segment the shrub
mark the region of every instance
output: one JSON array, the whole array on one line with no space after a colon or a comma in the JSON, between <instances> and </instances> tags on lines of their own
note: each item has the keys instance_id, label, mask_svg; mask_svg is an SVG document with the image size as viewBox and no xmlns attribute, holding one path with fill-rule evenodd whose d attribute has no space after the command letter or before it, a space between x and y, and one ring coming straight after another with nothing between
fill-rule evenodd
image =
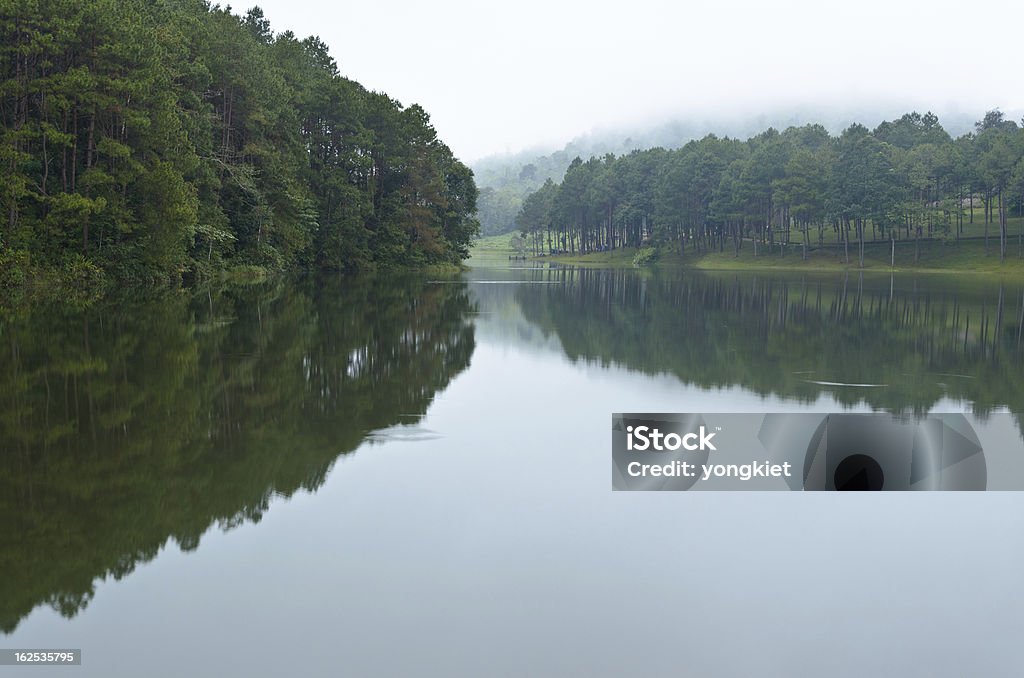
<instances>
[{"instance_id":1,"label":"shrub","mask_svg":"<svg viewBox=\"0 0 1024 678\"><path fill-rule=\"evenodd\" d=\"M633 266L644 266L652 264L658 260L659 254L659 250L655 247L643 247L638 250L633 259Z\"/></svg>"}]
</instances>

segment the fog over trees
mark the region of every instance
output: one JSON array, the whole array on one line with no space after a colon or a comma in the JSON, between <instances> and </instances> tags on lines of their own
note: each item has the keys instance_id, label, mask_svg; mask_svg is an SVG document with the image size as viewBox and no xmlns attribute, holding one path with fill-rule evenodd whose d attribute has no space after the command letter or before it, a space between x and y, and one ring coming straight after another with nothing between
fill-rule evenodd
<instances>
[{"instance_id":1,"label":"fog over trees","mask_svg":"<svg viewBox=\"0 0 1024 678\"><path fill-rule=\"evenodd\" d=\"M895 109L887 115L879 112L892 107L879 104L862 110L804 107L800 109L782 110L761 113L734 111L714 117L685 116L665 121L593 131L575 138L558 149L528 149L515 153L491 155L471 163L480 191L478 203L482 234L491 235L517 230L516 219L525 197L542 186L547 179L560 183L573 158L601 157L609 154L624 155L633 151L656 148L675 149L709 134L747 140L770 127L784 129L818 123L835 136L854 123L876 125L888 118L898 118L902 111ZM974 130L974 117L961 113L942 114L944 128L953 136L960 136Z\"/></svg>"},{"instance_id":2,"label":"fog over trees","mask_svg":"<svg viewBox=\"0 0 1024 678\"><path fill-rule=\"evenodd\" d=\"M661 148L572 160L560 184L549 180L525 198L515 224L530 240L535 253L556 252L583 253L644 245L676 247L680 253L731 249L769 247L783 241L808 246L829 239L843 243L848 258L857 243L862 264L864 240L899 240L929 238L960 238L966 221L983 220L986 248L990 238L1001 259L1008 253L1008 214L1021 215L1024 198L1024 129L997 109L976 122L973 131L953 139L933 113L910 113L880 124L873 130L855 122L836 136L817 123L779 131L771 127L746 141L710 135L673 150Z\"/></svg>"}]
</instances>

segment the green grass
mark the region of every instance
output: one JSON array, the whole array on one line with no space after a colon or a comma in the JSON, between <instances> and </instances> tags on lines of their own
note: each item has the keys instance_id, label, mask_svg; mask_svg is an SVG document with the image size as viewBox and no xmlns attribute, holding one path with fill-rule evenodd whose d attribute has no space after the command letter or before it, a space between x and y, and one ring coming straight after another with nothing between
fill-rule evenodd
<instances>
[{"instance_id":1,"label":"green grass","mask_svg":"<svg viewBox=\"0 0 1024 678\"><path fill-rule=\"evenodd\" d=\"M1024 258L1019 256L1018 234L1024 227L1024 219L1012 216L1008 221L1008 240L1006 261L999 262L998 224L989 223L989 242L987 254L983 241L922 241L916 259L914 240L896 241L895 266L890 266L890 243L865 244L864 270L883 272L899 271L954 272L1017 276L1024 277ZM690 266L701 269L860 270L857 242L850 242L848 264L837 242L837 235L830 227L824 230L824 243L833 246L811 251L806 260L802 258L801 233L795 230L789 235L794 242L784 247L777 243L770 255L764 245L758 244L758 256L754 257L752 241L745 241L737 258L728 242L725 251L693 255L691 250L682 258L674 247L663 249L655 266ZM637 250L632 247L586 254L532 257L536 261L545 261L566 264L617 267L632 266ZM513 233L479 239L474 243L468 263L489 259L504 259L516 253L510 243ZM965 223L964 237L984 235L983 217L980 208L975 213L975 224ZM816 245L818 237L817 228L809 230L812 247ZM870 238L870 227L866 233Z\"/></svg>"},{"instance_id":2,"label":"green grass","mask_svg":"<svg viewBox=\"0 0 1024 678\"><path fill-rule=\"evenodd\" d=\"M507 233L499 235L482 237L474 241L471 246L471 253L475 255L478 254L489 253L512 254L514 251L511 245L511 239L514 233Z\"/></svg>"},{"instance_id":3,"label":"green grass","mask_svg":"<svg viewBox=\"0 0 1024 678\"><path fill-rule=\"evenodd\" d=\"M1024 258L1019 257L1016 240L1008 243L1006 260L1000 263L997 240L993 238L986 253L983 241L922 242L917 257L913 241L896 242L894 266L890 262L891 250L889 244L866 244L863 269L882 272L902 271L955 272L1024 276ZM709 253L684 261L676 255L676 263L688 263L702 269L789 269L862 270L859 261L859 247L854 243L850 243L848 263L840 248L831 248L811 251L805 261L800 245L792 245L782 248L777 246L771 255L761 246L755 258L751 242L745 242L738 257L731 251Z\"/></svg>"},{"instance_id":4,"label":"green grass","mask_svg":"<svg viewBox=\"0 0 1024 678\"><path fill-rule=\"evenodd\" d=\"M511 244L512 233L480 238L471 243L470 256L464 263L469 265L485 263L489 261L496 262L503 260L507 261L508 257L516 253Z\"/></svg>"},{"instance_id":5,"label":"green grass","mask_svg":"<svg viewBox=\"0 0 1024 678\"><path fill-rule=\"evenodd\" d=\"M975 208L974 224L969 222L969 213L965 212L963 228L960 237L982 237L986 234L982 208ZM1024 227L1024 218L1017 216L1009 216L1007 220L1007 226L1009 238L1015 241L1017 236ZM841 244L840 234L829 224L822 229L822 240L824 244ZM789 237L792 242L802 242L804 233L794 227L790 232ZM870 240L873 235L878 239L884 239L881 231L872 231L870 221L866 228L865 237ZM998 223L994 221L988 224L988 237L998 239ZM811 226L808 231L808 235L812 243L818 243L818 226ZM955 222L949 225L949 239L956 239ZM937 238L941 233L941 229L936 226L934 234ZM783 233L776 232L776 242L782 239ZM901 230L899 237L906 238L906 232ZM856 237L851 227L851 239ZM923 236L928 237L927 229Z\"/></svg>"},{"instance_id":6,"label":"green grass","mask_svg":"<svg viewBox=\"0 0 1024 678\"><path fill-rule=\"evenodd\" d=\"M759 245L756 258L750 241L744 242L738 257L731 249L696 255L690 252L681 257L676 249L663 249L654 267L686 266L708 270L860 270L880 272L955 272L1024 277L1024 258L1019 257L1016 238L1008 243L1006 261L999 262L998 239L993 239L986 254L983 241L946 242L922 242L916 261L913 241L896 242L895 266L890 266L890 247L888 243L866 244L863 270L859 264L859 247L851 242L848 264L841 249L827 248L809 252L807 260L802 257L802 249L799 245L776 246L770 255L766 247ZM631 267L637 250L632 247L612 251L572 256L568 255L538 258L534 260L571 264L616 267Z\"/></svg>"},{"instance_id":7,"label":"green grass","mask_svg":"<svg viewBox=\"0 0 1024 678\"><path fill-rule=\"evenodd\" d=\"M638 251L634 248L621 248L603 252L595 252L586 254L547 256L533 259L539 261L547 261L570 264L609 266L632 266L634 257Z\"/></svg>"}]
</instances>

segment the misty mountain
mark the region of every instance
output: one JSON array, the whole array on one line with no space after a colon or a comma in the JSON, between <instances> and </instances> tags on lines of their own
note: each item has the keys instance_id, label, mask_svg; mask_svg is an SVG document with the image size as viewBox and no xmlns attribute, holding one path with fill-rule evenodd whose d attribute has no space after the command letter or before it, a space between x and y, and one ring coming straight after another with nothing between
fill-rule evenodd
<instances>
[{"instance_id":1,"label":"misty mountain","mask_svg":"<svg viewBox=\"0 0 1024 678\"><path fill-rule=\"evenodd\" d=\"M477 205L482 234L486 236L509 232L516 228L515 220L524 198L550 179L556 183L561 181L570 163L577 156L582 159L609 154L622 155L632 151L660 147L668 149L679 148L688 142L711 134L745 140L771 127L779 130L814 123L822 124L832 135L837 135L856 121L871 128L885 120L898 119L906 110L873 107L870 111L847 107L841 111L825 109L786 110L752 115L727 114L713 118L679 118L650 124L593 131L575 138L559 149L531 148L512 154L490 155L471 164L480 193ZM938 113L942 126L954 138L973 130L975 121L983 116L984 110L972 113L954 112ZM1008 118L1020 118L1015 114L1008 114Z\"/></svg>"}]
</instances>

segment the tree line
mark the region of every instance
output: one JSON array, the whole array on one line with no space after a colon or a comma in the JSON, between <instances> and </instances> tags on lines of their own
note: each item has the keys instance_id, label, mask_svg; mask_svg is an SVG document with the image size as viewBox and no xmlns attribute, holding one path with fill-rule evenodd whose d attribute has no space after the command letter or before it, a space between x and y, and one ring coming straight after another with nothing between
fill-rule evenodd
<instances>
[{"instance_id":1,"label":"tree line","mask_svg":"<svg viewBox=\"0 0 1024 678\"><path fill-rule=\"evenodd\" d=\"M683 254L752 247L755 255L782 242L800 244L804 251L827 242L841 247L849 260L851 247L859 245L862 264L864 242L930 238L959 239L976 218L982 222L987 251L990 235L1002 259L1008 252L1010 212L1020 216L1024 199L1024 129L995 109L975 124L975 131L954 139L945 131L934 114L907 113L897 120L882 122L874 131L855 123L835 137L817 123L779 131L771 128L745 141L710 135L672 151L661 148L573 161L560 185L550 180L525 199L516 222L536 253L586 253L625 247L673 247Z\"/></svg>"},{"instance_id":2,"label":"tree line","mask_svg":"<svg viewBox=\"0 0 1024 678\"><path fill-rule=\"evenodd\" d=\"M300 39L290 32L274 33L259 7L241 15L201 0L0 0L0 265L8 276L40 267L94 273L124 281L155 281L202 275L239 265L274 270L302 267L347 269L386 265L452 264L464 258L478 225L474 216L477 191L471 171L439 140L426 112L418 105L407 106L342 76L326 45L316 37Z\"/></svg>"}]
</instances>

